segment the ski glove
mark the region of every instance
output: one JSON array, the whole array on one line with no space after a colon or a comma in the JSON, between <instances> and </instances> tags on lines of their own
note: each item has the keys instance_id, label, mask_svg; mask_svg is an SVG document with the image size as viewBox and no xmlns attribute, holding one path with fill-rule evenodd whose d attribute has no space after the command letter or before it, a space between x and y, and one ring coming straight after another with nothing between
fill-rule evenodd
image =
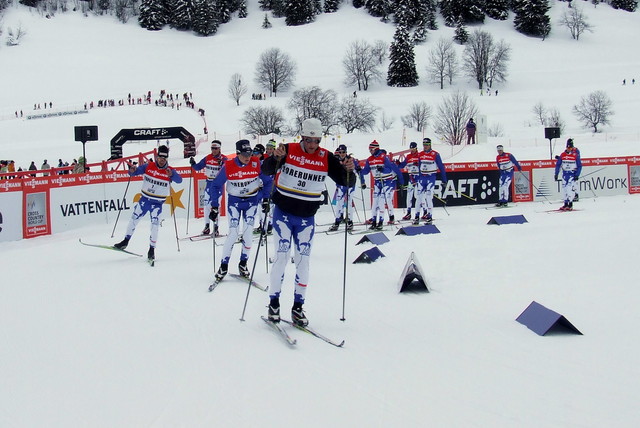
<instances>
[{"instance_id":1,"label":"ski glove","mask_svg":"<svg viewBox=\"0 0 640 428\"><path fill-rule=\"evenodd\" d=\"M574 179L574 181L578 181L579 179L579 175L577 174L575 174Z\"/></svg>"},{"instance_id":2,"label":"ski glove","mask_svg":"<svg viewBox=\"0 0 640 428\"><path fill-rule=\"evenodd\" d=\"M366 189L367 187L365 183L362 183L361 185L361 189Z\"/></svg>"},{"instance_id":3,"label":"ski glove","mask_svg":"<svg viewBox=\"0 0 640 428\"><path fill-rule=\"evenodd\" d=\"M212 221L216 221L217 217L218 217L219 209L218 207L212 207L209 215L209 219Z\"/></svg>"},{"instance_id":4,"label":"ski glove","mask_svg":"<svg viewBox=\"0 0 640 428\"><path fill-rule=\"evenodd\" d=\"M269 199L263 199L262 204L262 212L265 214L267 214L269 211L270 206L269 201Z\"/></svg>"},{"instance_id":5,"label":"ski glove","mask_svg":"<svg viewBox=\"0 0 640 428\"><path fill-rule=\"evenodd\" d=\"M196 163L195 159L192 157L190 157L189 162L191 166L194 166Z\"/></svg>"},{"instance_id":6,"label":"ski glove","mask_svg":"<svg viewBox=\"0 0 640 428\"><path fill-rule=\"evenodd\" d=\"M558 174L554 175L554 180L557 181L558 181L558 175L556 175Z\"/></svg>"}]
</instances>

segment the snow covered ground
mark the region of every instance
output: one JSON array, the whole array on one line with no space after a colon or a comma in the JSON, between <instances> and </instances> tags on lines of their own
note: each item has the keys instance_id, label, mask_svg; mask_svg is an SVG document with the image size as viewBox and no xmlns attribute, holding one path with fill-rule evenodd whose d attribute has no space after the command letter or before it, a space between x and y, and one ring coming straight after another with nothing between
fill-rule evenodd
<instances>
[{"instance_id":1,"label":"snow covered ground","mask_svg":"<svg viewBox=\"0 0 640 428\"><path fill-rule=\"evenodd\" d=\"M227 279L212 293L206 292L214 270L212 241L181 242L178 252L171 218L161 228L155 269L136 257L79 245L78 240L109 244L121 239L128 218L121 218L114 238L110 238L113 224L101 224L45 237L1 244L2 282L0 289L0 426L5 427L164 427L304 425L308 426L565 427L635 427L640 417L635 395L640 377L635 338L640 327L636 281L639 196L600 197L586 192L573 213L546 213L560 202L521 203L504 210L465 207L437 208L434 217L441 234L408 237L386 232L391 241L379 247L386 256L371 264L351 264L370 244L355 245L360 237L316 235L306 309L312 326L328 336L347 342L341 350L299 331L291 331L299 345L290 350L258 317L266 312L267 294L252 288L242 323L246 284ZM193 91L196 103L207 111L208 126L229 148L239 136L237 120L248 100L237 109L225 93L230 74L241 71L249 80L258 54L277 43L299 60L299 87L313 84L353 91L340 86L343 49L354 38L390 40L393 29L348 6L302 29L286 29L278 19L271 31L258 28L264 16L251 4L248 21L233 20L214 37L202 38L169 30L150 34L132 23L123 26L104 18L59 15L49 20L10 8L4 24L21 21L29 32L20 47L0 47L3 66L0 94L0 158L15 159L19 165L79 157L82 147L73 140L73 125L100 125L101 142L86 147L89 162L108 157L108 140L121 128L137 126L183 126L198 130L202 121L194 112L145 107L104 109L73 119L14 120L13 110L50 99L57 106L80 106L89 99L117 98L150 90ZM492 160L498 140L520 159L547 159L550 150L541 126L534 126L531 107L540 100L560 109L568 129L584 157L637 154L640 131L637 125L640 83L628 84L640 64L640 54L634 45L614 43L638 34L638 15L584 5L597 30L575 42L558 26L545 43L516 34L509 23L489 22L494 37L508 37L514 48L513 70L498 97L476 97L481 112L504 126L505 138L459 150L436 144L446 161ZM344 135L340 139L362 158L372 137L394 152L423 136L409 132L403 141L399 118L411 103L425 98L435 106L441 94L423 80L418 88L392 89L377 84L366 95L397 119L395 128L385 133ZM615 121L600 134L592 135L578 126L569 111L580 97L597 89L605 89L614 101ZM550 334L542 338L514 320L533 300L567 317L584 335ZM414 251L429 281L431 294L397 294L397 282L410 253ZM254 278L268 285L266 251L274 252L270 244L260 248ZM523 214L529 223L503 226L486 225L493 215ZM141 222L129 249L146 252L149 223ZM290 265L285 282L283 307L292 299L293 269ZM317 222L331 223L331 209L323 207ZM474 84L461 78L455 87L475 93ZM190 219L190 234L200 229L202 221ZM429 44L417 55L423 69ZM187 235L183 218L178 223L179 236ZM346 289L345 319L341 322L344 285ZM553 10L556 21L564 5L557 3ZM452 34L443 26L434 36ZM239 252L236 247L231 266L233 272ZM184 163L174 151L172 164ZM267 101L283 105L286 97ZM343 281L345 247L347 280ZM124 150L143 151L142 144ZM215 247L218 262L222 247Z\"/></svg>"}]
</instances>

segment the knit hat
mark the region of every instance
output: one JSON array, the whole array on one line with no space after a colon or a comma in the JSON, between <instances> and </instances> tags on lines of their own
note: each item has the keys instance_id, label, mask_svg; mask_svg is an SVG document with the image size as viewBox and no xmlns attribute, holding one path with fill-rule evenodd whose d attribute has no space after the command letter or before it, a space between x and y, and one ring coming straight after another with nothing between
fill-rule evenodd
<instances>
[{"instance_id":1,"label":"knit hat","mask_svg":"<svg viewBox=\"0 0 640 428\"><path fill-rule=\"evenodd\" d=\"M157 151L158 155L158 157L161 157L168 158L169 154L169 149L166 145L163 145L159 146Z\"/></svg>"},{"instance_id":2,"label":"knit hat","mask_svg":"<svg viewBox=\"0 0 640 428\"><path fill-rule=\"evenodd\" d=\"M503 145L500 145L496 146L496 149L499 150L503 150Z\"/></svg>"},{"instance_id":3,"label":"knit hat","mask_svg":"<svg viewBox=\"0 0 640 428\"><path fill-rule=\"evenodd\" d=\"M221 141L219 140L213 140L211 143L211 148L221 148Z\"/></svg>"},{"instance_id":4,"label":"knit hat","mask_svg":"<svg viewBox=\"0 0 640 428\"><path fill-rule=\"evenodd\" d=\"M261 144L259 143L254 147L253 152L260 155L264 154L265 150L265 147Z\"/></svg>"},{"instance_id":5,"label":"knit hat","mask_svg":"<svg viewBox=\"0 0 640 428\"><path fill-rule=\"evenodd\" d=\"M266 147L269 148L275 148L276 146L276 141L273 139L271 139L267 142Z\"/></svg>"},{"instance_id":6,"label":"knit hat","mask_svg":"<svg viewBox=\"0 0 640 428\"><path fill-rule=\"evenodd\" d=\"M373 140L369 145L369 149L373 148L378 149L379 149L380 145L379 144L376 140Z\"/></svg>"},{"instance_id":7,"label":"knit hat","mask_svg":"<svg viewBox=\"0 0 640 428\"><path fill-rule=\"evenodd\" d=\"M253 152L249 141L245 139L236 142L236 154L240 154L242 153L246 154L250 154Z\"/></svg>"},{"instance_id":8,"label":"knit hat","mask_svg":"<svg viewBox=\"0 0 640 428\"><path fill-rule=\"evenodd\" d=\"M306 119L302 122L302 126L301 135L303 136L317 138L321 138L323 134L322 127L320 120L315 118Z\"/></svg>"},{"instance_id":9,"label":"knit hat","mask_svg":"<svg viewBox=\"0 0 640 428\"><path fill-rule=\"evenodd\" d=\"M572 138L568 138L566 143L566 147L574 147L574 143Z\"/></svg>"},{"instance_id":10,"label":"knit hat","mask_svg":"<svg viewBox=\"0 0 640 428\"><path fill-rule=\"evenodd\" d=\"M346 152L347 150L347 149L346 145L342 144L340 144L337 149L337 151L341 151Z\"/></svg>"},{"instance_id":11,"label":"knit hat","mask_svg":"<svg viewBox=\"0 0 640 428\"><path fill-rule=\"evenodd\" d=\"M431 143L431 139L427 137L423 139L423 145L428 145L426 144L430 145Z\"/></svg>"},{"instance_id":12,"label":"knit hat","mask_svg":"<svg viewBox=\"0 0 640 428\"><path fill-rule=\"evenodd\" d=\"M417 143L415 142L411 142L409 146L410 149L417 148Z\"/></svg>"}]
</instances>

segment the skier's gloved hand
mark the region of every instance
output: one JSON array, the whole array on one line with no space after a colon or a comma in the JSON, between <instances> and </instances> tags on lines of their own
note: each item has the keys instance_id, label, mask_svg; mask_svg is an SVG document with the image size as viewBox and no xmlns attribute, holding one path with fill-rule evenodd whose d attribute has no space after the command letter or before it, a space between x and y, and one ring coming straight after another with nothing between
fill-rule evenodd
<instances>
[{"instance_id":1,"label":"skier's gloved hand","mask_svg":"<svg viewBox=\"0 0 640 428\"><path fill-rule=\"evenodd\" d=\"M212 207L209 215L209 219L212 221L216 221L217 217L218 217L219 209L218 207Z\"/></svg>"},{"instance_id":2,"label":"skier's gloved hand","mask_svg":"<svg viewBox=\"0 0 640 428\"><path fill-rule=\"evenodd\" d=\"M194 158L195 157L190 157L189 162L191 166L193 166L197 163L196 162Z\"/></svg>"},{"instance_id":3,"label":"skier's gloved hand","mask_svg":"<svg viewBox=\"0 0 640 428\"><path fill-rule=\"evenodd\" d=\"M366 189L367 187L368 186L364 183L361 184L361 189Z\"/></svg>"},{"instance_id":4,"label":"skier's gloved hand","mask_svg":"<svg viewBox=\"0 0 640 428\"><path fill-rule=\"evenodd\" d=\"M269 199L263 199L262 204L262 212L266 214L269 212L270 205L269 203Z\"/></svg>"},{"instance_id":5,"label":"skier's gloved hand","mask_svg":"<svg viewBox=\"0 0 640 428\"><path fill-rule=\"evenodd\" d=\"M377 166L376 168L378 172L382 172L384 169L384 167L382 166Z\"/></svg>"},{"instance_id":6,"label":"skier's gloved hand","mask_svg":"<svg viewBox=\"0 0 640 428\"><path fill-rule=\"evenodd\" d=\"M577 174L575 174L574 179L576 181L580 180L579 179L579 175Z\"/></svg>"},{"instance_id":7,"label":"skier's gloved hand","mask_svg":"<svg viewBox=\"0 0 640 428\"><path fill-rule=\"evenodd\" d=\"M558 175L556 175L558 174L554 175L554 180L557 181L558 181Z\"/></svg>"}]
</instances>

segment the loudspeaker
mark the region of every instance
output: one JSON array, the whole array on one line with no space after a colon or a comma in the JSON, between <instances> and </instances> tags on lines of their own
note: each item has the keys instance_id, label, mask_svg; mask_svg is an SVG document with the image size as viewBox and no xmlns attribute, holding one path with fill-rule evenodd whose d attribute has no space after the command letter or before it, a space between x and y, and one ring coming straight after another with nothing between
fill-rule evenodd
<instances>
[{"instance_id":1,"label":"loudspeaker","mask_svg":"<svg viewBox=\"0 0 640 428\"><path fill-rule=\"evenodd\" d=\"M74 126L75 134L75 141L85 142L88 141L98 141L98 126Z\"/></svg>"},{"instance_id":2,"label":"loudspeaker","mask_svg":"<svg viewBox=\"0 0 640 428\"><path fill-rule=\"evenodd\" d=\"M560 138L560 128L558 127L548 127L546 128L545 129L545 139L551 139Z\"/></svg>"}]
</instances>

